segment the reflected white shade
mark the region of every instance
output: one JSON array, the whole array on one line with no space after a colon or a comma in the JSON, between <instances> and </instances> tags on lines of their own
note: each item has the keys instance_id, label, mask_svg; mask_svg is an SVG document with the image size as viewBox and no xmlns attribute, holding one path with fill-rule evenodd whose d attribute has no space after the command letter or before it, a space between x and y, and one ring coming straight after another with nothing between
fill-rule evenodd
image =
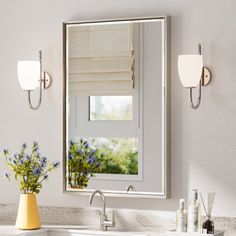
<instances>
[{"instance_id":1,"label":"reflected white shade","mask_svg":"<svg viewBox=\"0 0 236 236\"><path fill-rule=\"evenodd\" d=\"M178 71L181 82L184 87L189 88L193 87L197 87L200 81L202 74L203 63L203 59L202 55L179 55L178 58Z\"/></svg>"},{"instance_id":2,"label":"reflected white shade","mask_svg":"<svg viewBox=\"0 0 236 236\"><path fill-rule=\"evenodd\" d=\"M40 62L38 61L19 61L17 65L18 80L22 89L25 90L34 90L39 85L40 75Z\"/></svg>"}]
</instances>

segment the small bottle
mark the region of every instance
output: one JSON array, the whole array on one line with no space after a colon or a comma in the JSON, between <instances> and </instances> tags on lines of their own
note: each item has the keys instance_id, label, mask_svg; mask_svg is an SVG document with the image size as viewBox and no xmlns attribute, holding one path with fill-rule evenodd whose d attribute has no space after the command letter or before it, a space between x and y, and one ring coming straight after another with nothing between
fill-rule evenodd
<instances>
[{"instance_id":1,"label":"small bottle","mask_svg":"<svg viewBox=\"0 0 236 236\"><path fill-rule=\"evenodd\" d=\"M192 198L189 204L188 213L188 232L200 232L200 202L198 200L198 193L196 189L193 189L192 192Z\"/></svg>"},{"instance_id":2,"label":"small bottle","mask_svg":"<svg viewBox=\"0 0 236 236\"><path fill-rule=\"evenodd\" d=\"M176 231L179 232L186 232L187 230L187 212L185 208L185 203L184 199L180 199L179 206L179 208L176 213Z\"/></svg>"},{"instance_id":3,"label":"small bottle","mask_svg":"<svg viewBox=\"0 0 236 236\"><path fill-rule=\"evenodd\" d=\"M206 221L203 222L202 227L202 233L207 234L214 234L214 222L212 221L210 216L207 216Z\"/></svg>"}]
</instances>

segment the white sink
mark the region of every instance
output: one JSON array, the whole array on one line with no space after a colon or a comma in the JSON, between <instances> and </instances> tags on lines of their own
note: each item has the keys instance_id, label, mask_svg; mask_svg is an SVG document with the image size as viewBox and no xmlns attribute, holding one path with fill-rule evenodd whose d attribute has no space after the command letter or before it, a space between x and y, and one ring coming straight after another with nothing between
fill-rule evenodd
<instances>
[{"instance_id":1,"label":"white sink","mask_svg":"<svg viewBox=\"0 0 236 236\"><path fill-rule=\"evenodd\" d=\"M16 235L21 236L104 236L135 236L147 236L149 235L140 233L136 232L132 232L110 231L105 232L96 230L93 230L94 227L81 227L71 226L69 229L69 226L58 226L42 227L41 229L37 230L31 230L27 231L23 230L18 230L13 226L0 226L0 236L12 236Z\"/></svg>"}]
</instances>

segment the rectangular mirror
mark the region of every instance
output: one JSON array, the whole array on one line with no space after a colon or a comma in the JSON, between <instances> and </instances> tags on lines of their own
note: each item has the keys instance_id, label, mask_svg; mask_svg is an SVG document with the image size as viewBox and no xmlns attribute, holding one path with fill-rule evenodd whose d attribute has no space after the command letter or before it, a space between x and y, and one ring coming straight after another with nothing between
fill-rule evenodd
<instances>
[{"instance_id":1,"label":"rectangular mirror","mask_svg":"<svg viewBox=\"0 0 236 236\"><path fill-rule=\"evenodd\" d=\"M69 192L88 193L100 188L106 194L125 196L150 196L164 198L168 197L168 177L169 135L170 129L169 125L168 68L168 17L157 17L156 18L132 19L92 22L76 22L64 24L64 131L63 139L64 145L64 190Z\"/></svg>"}]
</instances>

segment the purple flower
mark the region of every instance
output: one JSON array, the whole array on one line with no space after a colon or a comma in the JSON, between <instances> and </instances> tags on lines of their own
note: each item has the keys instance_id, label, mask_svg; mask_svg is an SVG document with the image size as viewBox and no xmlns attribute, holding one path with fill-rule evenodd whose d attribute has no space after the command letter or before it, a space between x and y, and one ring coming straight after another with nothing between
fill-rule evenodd
<instances>
[{"instance_id":1,"label":"purple flower","mask_svg":"<svg viewBox=\"0 0 236 236\"><path fill-rule=\"evenodd\" d=\"M27 147L26 143L23 143L22 146L23 149L26 149Z\"/></svg>"},{"instance_id":2,"label":"purple flower","mask_svg":"<svg viewBox=\"0 0 236 236\"><path fill-rule=\"evenodd\" d=\"M41 173L41 169L40 168L36 168L33 172L33 175L40 175Z\"/></svg>"},{"instance_id":3,"label":"purple flower","mask_svg":"<svg viewBox=\"0 0 236 236\"><path fill-rule=\"evenodd\" d=\"M20 164L23 165L24 164L24 160L22 159L20 159Z\"/></svg>"},{"instance_id":4,"label":"purple flower","mask_svg":"<svg viewBox=\"0 0 236 236\"><path fill-rule=\"evenodd\" d=\"M48 179L48 175L47 174L43 176L44 179Z\"/></svg>"},{"instance_id":5,"label":"purple flower","mask_svg":"<svg viewBox=\"0 0 236 236\"><path fill-rule=\"evenodd\" d=\"M10 182L10 175L7 171L6 173L5 171L4 175Z\"/></svg>"},{"instance_id":6,"label":"purple flower","mask_svg":"<svg viewBox=\"0 0 236 236\"><path fill-rule=\"evenodd\" d=\"M26 154L26 158L29 162L31 159L30 155Z\"/></svg>"},{"instance_id":7,"label":"purple flower","mask_svg":"<svg viewBox=\"0 0 236 236\"><path fill-rule=\"evenodd\" d=\"M46 163L42 162L41 161L40 167L43 168L46 166Z\"/></svg>"},{"instance_id":8,"label":"purple flower","mask_svg":"<svg viewBox=\"0 0 236 236\"><path fill-rule=\"evenodd\" d=\"M8 155L9 154L9 150L8 149L4 149L3 151L4 155Z\"/></svg>"},{"instance_id":9,"label":"purple flower","mask_svg":"<svg viewBox=\"0 0 236 236\"><path fill-rule=\"evenodd\" d=\"M77 152L78 155L82 155L83 153L84 152L80 149L78 149Z\"/></svg>"},{"instance_id":10,"label":"purple flower","mask_svg":"<svg viewBox=\"0 0 236 236\"><path fill-rule=\"evenodd\" d=\"M60 162L59 161L55 161L54 163L53 161L53 167L55 168L59 166Z\"/></svg>"},{"instance_id":11,"label":"purple flower","mask_svg":"<svg viewBox=\"0 0 236 236\"><path fill-rule=\"evenodd\" d=\"M37 142L35 140L33 143L32 149L33 147L33 151L37 151L39 148L39 146Z\"/></svg>"},{"instance_id":12,"label":"purple flower","mask_svg":"<svg viewBox=\"0 0 236 236\"><path fill-rule=\"evenodd\" d=\"M47 162L47 158L46 157L42 157L41 160L42 163L46 164Z\"/></svg>"},{"instance_id":13,"label":"purple flower","mask_svg":"<svg viewBox=\"0 0 236 236\"><path fill-rule=\"evenodd\" d=\"M71 154L68 155L68 159L70 162L73 158Z\"/></svg>"},{"instance_id":14,"label":"purple flower","mask_svg":"<svg viewBox=\"0 0 236 236\"><path fill-rule=\"evenodd\" d=\"M87 163L92 164L97 160L92 156L90 156L87 161Z\"/></svg>"}]
</instances>

